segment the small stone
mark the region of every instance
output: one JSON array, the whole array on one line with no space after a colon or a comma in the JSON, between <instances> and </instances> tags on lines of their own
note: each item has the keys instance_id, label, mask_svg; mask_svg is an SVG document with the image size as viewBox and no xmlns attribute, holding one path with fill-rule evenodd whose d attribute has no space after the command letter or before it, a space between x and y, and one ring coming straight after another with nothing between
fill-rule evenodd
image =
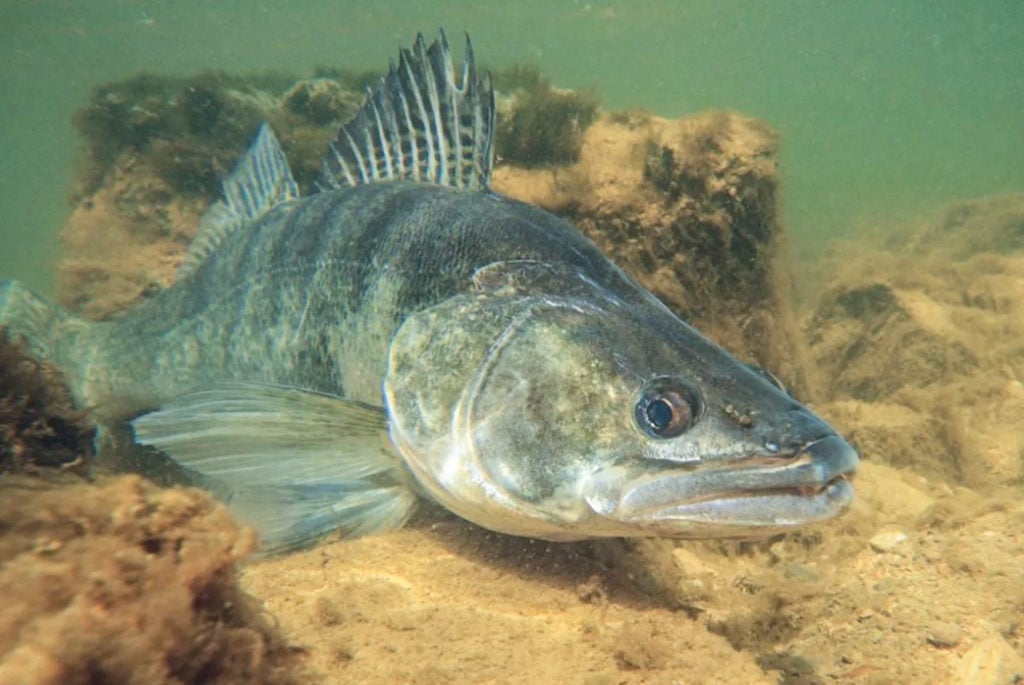
<instances>
[{"instance_id":1,"label":"small stone","mask_svg":"<svg viewBox=\"0 0 1024 685\"><path fill-rule=\"evenodd\" d=\"M807 583L816 581L820 578L820 574L812 568L800 563L793 563L786 567L785 572L785 577L790 580Z\"/></svg>"},{"instance_id":2,"label":"small stone","mask_svg":"<svg viewBox=\"0 0 1024 685\"><path fill-rule=\"evenodd\" d=\"M712 576L717 575L714 568L698 555L692 551L682 547L672 549L672 556L676 566L683 575L687 577L693 577Z\"/></svg>"},{"instance_id":3,"label":"small stone","mask_svg":"<svg viewBox=\"0 0 1024 685\"><path fill-rule=\"evenodd\" d=\"M1024 673L1024 660L1000 635L994 635L981 641L965 653L961 659L952 682L964 685L1003 685L1007 683L1017 682Z\"/></svg>"},{"instance_id":4,"label":"small stone","mask_svg":"<svg viewBox=\"0 0 1024 685\"><path fill-rule=\"evenodd\" d=\"M963 631L955 624L942 622L934 624L929 628L926 638L931 645L941 648L948 648L953 647L960 643L963 638Z\"/></svg>"},{"instance_id":5,"label":"small stone","mask_svg":"<svg viewBox=\"0 0 1024 685\"><path fill-rule=\"evenodd\" d=\"M872 549L879 553L894 552L904 543L908 540L908 536L903 531L884 531L877 534L870 539L869 544Z\"/></svg>"}]
</instances>

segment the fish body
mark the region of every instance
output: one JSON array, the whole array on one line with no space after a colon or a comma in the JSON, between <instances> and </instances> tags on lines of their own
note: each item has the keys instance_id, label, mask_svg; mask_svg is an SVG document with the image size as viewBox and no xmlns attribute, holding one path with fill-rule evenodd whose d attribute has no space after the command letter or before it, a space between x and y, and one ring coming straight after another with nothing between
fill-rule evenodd
<instances>
[{"instance_id":1,"label":"fish body","mask_svg":"<svg viewBox=\"0 0 1024 685\"><path fill-rule=\"evenodd\" d=\"M379 405L390 345L396 330L410 315L475 289L474 275L489 264L556 264L568 273L586 274L605 283L602 287L638 302L649 298L571 225L533 206L490 193L405 181L395 181L327 191L278 205L248 230L223 243L190 275L113 322L90 327L63 341L68 346L93 350L91 365L117 373L84 373L78 399L104 417L124 419L144 408L155 408L191 390L229 379L299 387Z\"/></svg>"},{"instance_id":2,"label":"fish body","mask_svg":"<svg viewBox=\"0 0 1024 685\"><path fill-rule=\"evenodd\" d=\"M430 497L461 516L499 532L561 540L608 536L751 537L833 517L849 505L857 454L833 429L796 401L770 376L737 360L685 323L617 267L572 225L540 209L496 194L487 189L493 151L494 109L492 88L477 79L470 46L459 83L443 36L429 47L421 37L391 70L329 151L318 193L300 198L280 146L266 125L224 185L224 198L210 210L175 284L114 321L89 324L45 303L12 282L0 287L0 324L27 338L33 351L64 370L76 400L104 424L131 421L138 441L161 449L220 493L240 517L258 527L269 550L301 546L336 528L355 535L401 526L420 495Z\"/></svg>"}]
</instances>

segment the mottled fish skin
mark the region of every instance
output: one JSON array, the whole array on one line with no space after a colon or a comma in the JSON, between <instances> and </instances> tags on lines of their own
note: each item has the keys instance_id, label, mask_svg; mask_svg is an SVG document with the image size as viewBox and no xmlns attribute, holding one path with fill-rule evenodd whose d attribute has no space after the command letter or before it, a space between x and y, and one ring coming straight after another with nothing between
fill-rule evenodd
<instances>
[{"instance_id":1,"label":"mottled fish skin","mask_svg":"<svg viewBox=\"0 0 1024 685\"><path fill-rule=\"evenodd\" d=\"M471 289L473 272L490 263L509 260L531 260L562 265L588 275L626 299L649 305L651 298L568 223L530 205L489 193L398 181L325 192L277 207L248 230L230 236L195 272L118 319L88 330L74 344L92 349L94 356L78 400L108 418L122 419L159 406L167 400L216 381L244 380L306 388L379 405L390 340L407 315Z\"/></svg>"}]
</instances>

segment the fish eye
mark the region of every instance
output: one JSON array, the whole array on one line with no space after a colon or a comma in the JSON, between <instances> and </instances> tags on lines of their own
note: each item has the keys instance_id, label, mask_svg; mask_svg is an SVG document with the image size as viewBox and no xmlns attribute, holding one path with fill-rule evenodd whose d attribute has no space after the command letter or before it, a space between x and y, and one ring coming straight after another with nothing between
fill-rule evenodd
<instances>
[{"instance_id":1,"label":"fish eye","mask_svg":"<svg viewBox=\"0 0 1024 685\"><path fill-rule=\"evenodd\" d=\"M665 439L678 436L690 428L696 421L700 413L702 406L698 393L691 387L676 378L660 377L652 380L643 387L635 407L635 419L638 425L648 436L658 439Z\"/></svg>"}]
</instances>

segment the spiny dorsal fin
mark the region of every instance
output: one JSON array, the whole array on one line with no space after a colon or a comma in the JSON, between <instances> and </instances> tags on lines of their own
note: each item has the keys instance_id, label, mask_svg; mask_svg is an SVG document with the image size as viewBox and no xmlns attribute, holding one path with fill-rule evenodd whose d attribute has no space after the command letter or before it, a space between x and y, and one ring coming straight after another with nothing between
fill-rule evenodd
<instances>
[{"instance_id":1,"label":"spiny dorsal fin","mask_svg":"<svg viewBox=\"0 0 1024 685\"><path fill-rule=\"evenodd\" d=\"M192 272L221 243L226 236L257 219L279 204L299 197L299 190L293 178L286 158L270 126L264 122L260 128L253 143L240 159L231 173L222 183L222 199L215 202L202 218L196 235L177 274L178 279Z\"/></svg>"},{"instance_id":2,"label":"spiny dorsal fin","mask_svg":"<svg viewBox=\"0 0 1024 685\"><path fill-rule=\"evenodd\" d=\"M493 137L495 125L494 91L489 77L486 82L478 79L471 43L467 34L465 57L460 83L456 82L448 41L442 30L438 38L427 48L423 35L419 34L413 48L401 50L398 66L392 63L387 75L381 79L353 120L341 128L324 161L318 185L321 189L338 188L385 180L403 179L470 189L484 189L488 187L493 160Z\"/></svg>"}]
</instances>

